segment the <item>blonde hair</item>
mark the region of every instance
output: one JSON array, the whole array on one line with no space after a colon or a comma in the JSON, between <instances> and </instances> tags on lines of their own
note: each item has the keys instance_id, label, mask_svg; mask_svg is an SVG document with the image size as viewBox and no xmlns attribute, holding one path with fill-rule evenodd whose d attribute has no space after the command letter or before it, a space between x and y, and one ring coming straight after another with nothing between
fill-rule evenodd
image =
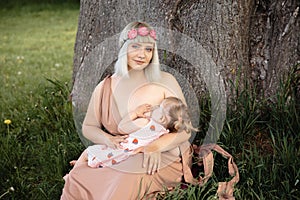
<instances>
[{"instance_id":1,"label":"blonde hair","mask_svg":"<svg viewBox=\"0 0 300 200\"><path fill-rule=\"evenodd\" d=\"M153 55L151 60L149 64L144 70L145 75L148 81L153 82L160 79L161 75L160 65L159 61L157 45L156 42L150 35L144 36L136 35L138 36L133 39L129 39L128 36L128 32L133 29L137 29L141 27L145 27L149 30L155 30L150 25L144 22L131 22L124 28L120 35L119 40L119 48L120 48L117 61L115 64L115 73L120 76L130 77L129 76L128 72L127 55L127 49L129 44L134 43L141 43L145 42L154 43Z\"/></svg>"},{"instance_id":2,"label":"blonde hair","mask_svg":"<svg viewBox=\"0 0 300 200\"><path fill-rule=\"evenodd\" d=\"M174 97L168 97L163 100L161 104L163 109L163 117L162 122L165 123L166 128L171 132L180 132L184 130L188 133L190 133L193 131L198 131L198 129L193 127L190 118L187 106L178 98Z\"/></svg>"}]
</instances>

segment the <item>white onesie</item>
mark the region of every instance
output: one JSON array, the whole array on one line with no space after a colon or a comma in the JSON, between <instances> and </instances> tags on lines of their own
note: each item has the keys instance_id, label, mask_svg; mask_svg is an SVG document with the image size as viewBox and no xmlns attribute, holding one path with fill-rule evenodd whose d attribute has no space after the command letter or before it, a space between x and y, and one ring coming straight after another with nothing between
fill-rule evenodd
<instances>
[{"instance_id":1,"label":"white onesie","mask_svg":"<svg viewBox=\"0 0 300 200\"><path fill-rule=\"evenodd\" d=\"M169 132L162 125L158 123L151 119L150 119L149 123L142 128L130 134L128 138L127 137L128 143L120 143L124 147L121 149L115 149L108 147L105 145L92 145L87 148L88 158L88 166L95 168L104 167L108 167L120 162L126 159L131 155L133 150L139 147L147 145L164 134Z\"/></svg>"}]
</instances>

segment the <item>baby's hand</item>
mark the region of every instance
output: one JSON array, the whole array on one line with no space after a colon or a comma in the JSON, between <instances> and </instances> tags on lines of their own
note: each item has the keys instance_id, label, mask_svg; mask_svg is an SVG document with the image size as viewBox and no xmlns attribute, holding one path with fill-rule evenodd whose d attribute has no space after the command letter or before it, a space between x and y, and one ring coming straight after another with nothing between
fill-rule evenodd
<instances>
[{"instance_id":1,"label":"baby's hand","mask_svg":"<svg viewBox=\"0 0 300 200\"><path fill-rule=\"evenodd\" d=\"M152 107L150 104L143 104L139 106L135 109L135 112L138 118L146 118L146 117L145 113L150 112Z\"/></svg>"}]
</instances>

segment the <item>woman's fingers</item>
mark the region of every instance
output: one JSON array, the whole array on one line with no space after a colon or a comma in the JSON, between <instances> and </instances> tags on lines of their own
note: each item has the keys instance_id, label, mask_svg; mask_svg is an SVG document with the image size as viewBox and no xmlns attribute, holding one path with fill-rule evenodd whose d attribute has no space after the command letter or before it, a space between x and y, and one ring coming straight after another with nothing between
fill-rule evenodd
<instances>
[{"instance_id":1,"label":"woman's fingers","mask_svg":"<svg viewBox=\"0 0 300 200\"><path fill-rule=\"evenodd\" d=\"M121 143L125 143L129 142L125 139L129 136L127 135L123 135L125 136L120 136L117 140L116 144L118 148L122 148L122 147Z\"/></svg>"},{"instance_id":2,"label":"woman's fingers","mask_svg":"<svg viewBox=\"0 0 300 200\"><path fill-rule=\"evenodd\" d=\"M129 142L125 139L127 139L128 135L123 135L121 136L116 136L112 137L111 141L113 144L115 149L116 148L120 148L121 146L120 142L121 144L122 142L124 143Z\"/></svg>"},{"instance_id":3,"label":"woman's fingers","mask_svg":"<svg viewBox=\"0 0 300 200\"><path fill-rule=\"evenodd\" d=\"M160 167L161 161L161 154L160 152L156 152L148 153L145 152L144 154L143 167L147 167L147 173L151 175L155 173L156 172L158 172Z\"/></svg>"},{"instance_id":4,"label":"woman's fingers","mask_svg":"<svg viewBox=\"0 0 300 200\"><path fill-rule=\"evenodd\" d=\"M159 172L159 171L161 164L161 153L159 151L159 159L158 159L156 171Z\"/></svg>"},{"instance_id":5,"label":"woman's fingers","mask_svg":"<svg viewBox=\"0 0 300 200\"><path fill-rule=\"evenodd\" d=\"M147 164L148 166L149 155L148 154L144 152L143 166L143 168L146 168Z\"/></svg>"},{"instance_id":6,"label":"woman's fingers","mask_svg":"<svg viewBox=\"0 0 300 200\"><path fill-rule=\"evenodd\" d=\"M149 156L148 165L148 174L152 175L154 172L153 172L155 168L156 163L153 157L151 156Z\"/></svg>"},{"instance_id":7,"label":"woman's fingers","mask_svg":"<svg viewBox=\"0 0 300 200\"><path fill-rule=\"evenodd\" d=\"M137 148L131 151L132 154L136 154L139 153L144 152L144 147L143 146L138 148ZM145 160L145 159L144 158L144 160Z\"/></svg>"},{"instance_id":8,"label":"woman's fingers","mask_svg":"<svg viewBox=\"0 0 300 200\"><path fill-rule=\"evenodd\" d=\"M118 142L127 142L127 140L126 140L128 137L128 135L124 135L120 136L116 136L119 138L117 138Z\"/></svg>"},{"instance_id":9,"label":"woman's fingers","mask_svg":"<svg viewBox=\"0 0 300 200\"><path fill-rule=\"evenodd\" d=\"M154 173L159 171L159 169L161 161L161 153L159 152L155 152L154 155L150 156L152 157L152 163L153 161L152 167L151 174L155 174Z\"/></svg>"}]
</instances>

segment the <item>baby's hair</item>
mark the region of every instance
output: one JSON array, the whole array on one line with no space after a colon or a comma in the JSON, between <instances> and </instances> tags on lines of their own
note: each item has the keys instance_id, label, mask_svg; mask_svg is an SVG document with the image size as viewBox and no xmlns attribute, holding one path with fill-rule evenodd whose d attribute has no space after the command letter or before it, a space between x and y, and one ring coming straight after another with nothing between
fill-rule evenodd
<instances>
[{"instance_id":1,"label":"baby's hair","mask_svg":"<svg viewBox=\"0 0 300 200\"><path fill-rule=\"evenodd\" d=\"M198 131L198 129L194 127L193 126L191 122L187 106L178 98L174 97L168 97L163 100L162 104L164 112L165 118L167 119L163 120L167 122L166 127L171 132L180 132L184 130L188 133L190 133L193 131Z\"/></svg>"}]
</instances>

